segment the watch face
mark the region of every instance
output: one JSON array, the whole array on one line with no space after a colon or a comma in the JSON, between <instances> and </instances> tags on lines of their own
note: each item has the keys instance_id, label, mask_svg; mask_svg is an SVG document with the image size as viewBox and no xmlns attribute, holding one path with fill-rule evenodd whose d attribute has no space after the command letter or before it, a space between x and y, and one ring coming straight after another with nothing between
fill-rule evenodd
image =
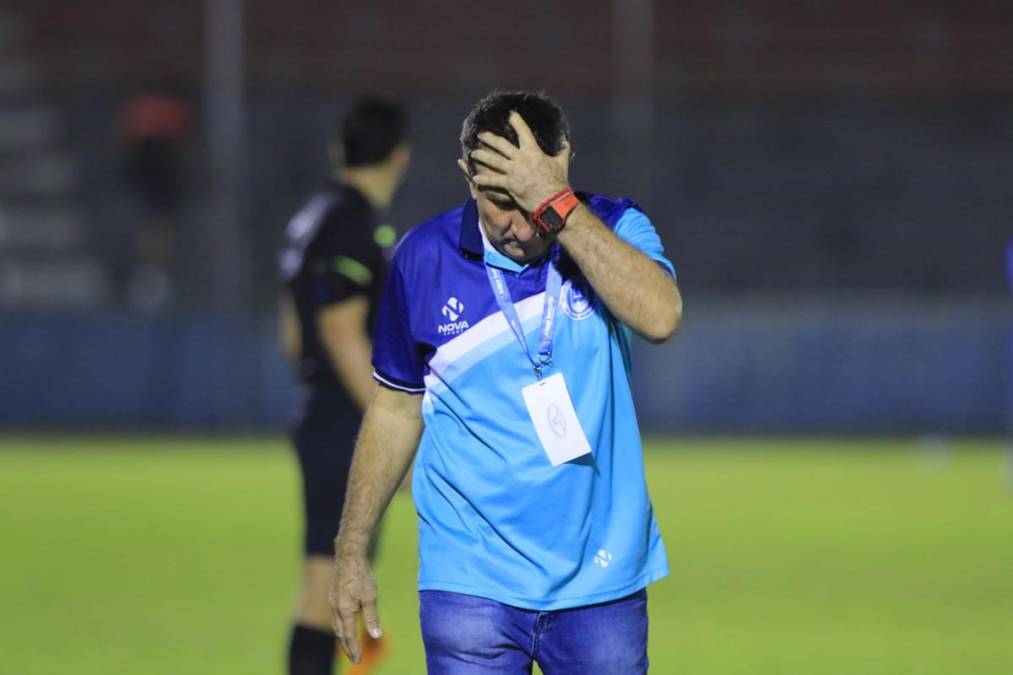
<instances>
[{"instance_id":1,"label":"watch face","mask_svg":"<svg viewBox=\"0 0 1013 675\"><path fill-rule=\"evenodd\" d=\"M541 215L541 219L553 230L557 229L562 226L564 221L553 207L546 208Z\"/></svg>"}]
</instances>

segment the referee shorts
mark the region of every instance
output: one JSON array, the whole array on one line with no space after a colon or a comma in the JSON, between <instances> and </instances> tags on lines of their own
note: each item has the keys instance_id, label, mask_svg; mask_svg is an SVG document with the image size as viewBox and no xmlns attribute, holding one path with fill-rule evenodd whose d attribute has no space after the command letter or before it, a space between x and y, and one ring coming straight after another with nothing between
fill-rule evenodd
<instances>
[{"instance_id":1,"label":"referee shorts","mask_svg":"<svg viewBox=\"0 0 1013 675\"><path fill-rule=\"evenodd\" d=\"M338 531L354 447L362 417L344 392L338 387L315 386L306 388L304 405L300 419L291 435L298 458L302 479L305 522L304 551L307 556L316 555L330 557L334 556L334 540Z\"/></svg>"}]
</instances>

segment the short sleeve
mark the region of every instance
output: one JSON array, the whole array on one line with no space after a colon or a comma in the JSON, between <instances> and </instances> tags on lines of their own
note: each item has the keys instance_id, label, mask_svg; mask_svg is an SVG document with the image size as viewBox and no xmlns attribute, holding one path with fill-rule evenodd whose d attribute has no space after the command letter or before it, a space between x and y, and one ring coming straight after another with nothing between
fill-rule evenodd
<instances>
[{"instance_id":1,"label":"short sleeve","mask_svg":"<svg viewBox=\"0 0 1013 675\"><path fill-rule=\"evenodd\" d=\"M313 243L309 252L311 259L307 268L309 275L313 302L320 307L344 301L356 295L368 294L377 272L373 263L374 254L362 239L360 232L349 232L349 228L341 228L339 224L330 219L324 223L317 241Z\"/></svg>"},{"instance_id":2,"label":"short sleeve","mask_svg":"<svg viewBox=\"0 0 1013 675\"><path fill-rule=\"evenodd\" d=\"M674 279L676 278L676 271L672 263L665 257L662 242L653 225L644 213L635 208L628 208L618 220L614 229L616 235L652 259L660 266Z\"/></svg>"},{"instance_id":3,"label":"short sleeve","mask_svg":"<svg viewBox=\"0 0 1013 675\"><path fill-rule=\"evenodd\" d=\"M376 320L374 332L372 364L374 368L374 378L388 388L415 394L425 392L423 363L412 333L407 299L405 295L404 282L400 267L395 261L385 285Z\"/></svg>"}]
</instances>

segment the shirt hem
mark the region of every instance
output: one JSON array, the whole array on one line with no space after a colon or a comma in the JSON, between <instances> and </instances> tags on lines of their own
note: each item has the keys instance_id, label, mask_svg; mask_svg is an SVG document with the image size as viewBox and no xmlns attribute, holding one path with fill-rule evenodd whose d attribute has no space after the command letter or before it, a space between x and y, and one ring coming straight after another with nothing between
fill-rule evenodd
<instances>
[{"instance_id":1,"label":"shirt hem","mask_svg":"<svg viewBox=\"0 0 1013 675\"><path fill-rule=\"evenodd\" d=\"M555 598L550 601L506 594L495 590L455 582L435 580L418 580L418 591L446 591L481 597L518 608L539 611L554 611L603 603L626 597L669 575L669 569L666 565L643 573L630 583L618 588L586 595L561 598Z\"/></svg>"}]
</instances>

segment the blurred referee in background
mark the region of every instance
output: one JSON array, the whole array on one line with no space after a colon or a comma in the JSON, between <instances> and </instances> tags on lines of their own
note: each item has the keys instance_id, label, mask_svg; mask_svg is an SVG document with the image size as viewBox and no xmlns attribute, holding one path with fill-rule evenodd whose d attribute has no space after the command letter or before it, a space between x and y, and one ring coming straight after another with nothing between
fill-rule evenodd
<instances>
[{"instance_id":1,"label":"blurred referee in background","mask_svg":"<svg viewBox=\"0 0 1013 675\"><path fill-rule=\"evenodd\" d=\"M355 103L338 126L331 148L333 178L290 220L279 260L284 287L280 310L282 344L302 386L302 404L292 436L302 472L305 515L304 588L298 602L288 653L289 675L331 675L336 648L328 596L334 556L334 540L338 530L349 468L362 414L374 393L371 360L371 328L386 272L384 250L396 243L394 229L380 223L379 216L390 204L410 163L406 111L397 103L377 97L365 97ZM373 661L379 658L377 643Z\"/></svg>"}]
</instances>

